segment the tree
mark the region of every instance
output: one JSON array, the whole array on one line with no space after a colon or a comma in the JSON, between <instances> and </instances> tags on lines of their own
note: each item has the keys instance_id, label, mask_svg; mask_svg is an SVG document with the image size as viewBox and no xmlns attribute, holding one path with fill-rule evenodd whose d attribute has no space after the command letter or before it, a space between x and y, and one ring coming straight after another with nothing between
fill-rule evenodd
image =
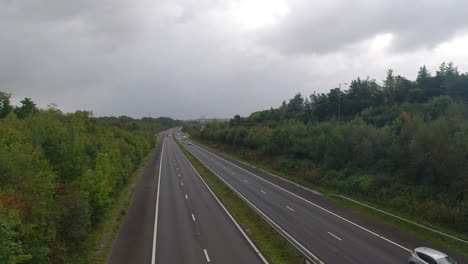
<instances>
[{"instance_id":1,"label":"tree","mask_svg":"<svg viewBox=\"0 0 468 264\"><path fill-rule=\"evenodd\" d=\"M420 87L424 87L427 86L430 81L431 76L432 77L430 72L427 69L425 65L424 65L419 69L416 81Z\"/></svg>"},{"instance_id":2,"label":"tree","mask_svg":"<svg viewBox=\"0 0 468 264\"><path fill-rule=\"evenodd\" d=\"M351 82L350 88L346 95L346 100L350 100L346 107L342 107L342 111L344 111L349 115L354 115L367 108L371 106L377 106L383 103L382 90L380 86L375 81L368 78L365 80L361 80L359 77Z\"/></svg>"},{"instance_id":3,"label":"tree","mask_svg":"<svg viewBox=\"0 0 468 264\"><path fill-rule=\"evenodd\" d=\"M442 63L436 77L432 77L430 73L425 66L421 67L418 74L416 81L418 87L422 89L424 92L425 99L428 99L432 97L439 96L445 94L445 90L443 86L444 75L446 71L446 67L445 63Z\"/></svg>"},{"instance_id":4,"label":"tree","mask_svg":"<svg viewBox=\"0 0 468 264\"><path fill-rule=\"evenodd\" d=\"M31 255L27 254L24 254L24 248L20 240L20 236L17 230L19 224L14 222L0 214L0 237L2 238L0 241L0 262L7 264L16 264L23 263L31 259ZM0 203L0 212L3 211ZM18 220L15 222L19 222Z\"/></svg>"},{"instance_id":5,"label":"tree","mask_svg":"<svg viewBox=\"0 0 468 264\"><path fill-rule=\"evenodd\" d=\"M3 118L7 116L12 110L13 109L10 103L10 101L11 95L7 93L0 91L0 118Z\"/></svg>"},{"instance_id":6,"label":"tree","mask_svg":"<svg viewBox=\"0 0 468 264\"><path fill-rule=\"evenodd\" d=\"M22 105L21 107L16 107L15 112L18 117L18 118L23 119L37 112L38 110L35 103L29 98L25 98L21 101L20 101Z\"/></svg>"},{"instance_id":7,"label":"tree","mask_svg":"<svg viewBox=\"0 0 468 264\"><path fill-rule=\"evenodd\" d=\"M294 98L290 99L290 100L287 107L287 111L290 113L297 113L303 110L304 102L304 100L301 94L299 93L295 95Z\"/></svg>"},{"instance_id":8,"label":"tree","mask_svg":"<svg viewBox=\"0 0 468 264\"><path fill-rule=\"evenodd\" d=\"M310 97L311 106L313 115L314 115L318 122L319 121L324 121L331 117L333 114L331 110L329 108L329 100L327 95L322 93L323 94L317 94L313 93Z\"/></svg>"},{"instance_id":9,"label":"tree","mask_svg":"<svg viewBox=\"0 0 468 264\"><path fill-rule=\"evenodd\" d=\"M241 115L236 115L229 121L231 122L229 122L231 126L237 126L241 125L242 120L240 116Z\"/></svg>"},{"instance_id":10,"label":"tree","mask_svg":"<svg viewBox=\"0 0 468 264\"><path fill-rule=\"evenodd\" d=\"M389 69L387 72L386 80L384 80L383 94L384 98L384 102L388 104L400 103L407 99L408 94L410 89L414 87L414 83L403 77L399 75L394 77L393 70Z\"/></svg>"}]
</instances>

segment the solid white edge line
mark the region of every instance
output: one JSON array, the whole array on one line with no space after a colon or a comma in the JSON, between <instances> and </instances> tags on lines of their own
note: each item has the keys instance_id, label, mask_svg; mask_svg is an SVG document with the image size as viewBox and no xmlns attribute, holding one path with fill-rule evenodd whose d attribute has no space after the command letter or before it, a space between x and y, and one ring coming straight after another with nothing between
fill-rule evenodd
<instances>
[{"instance_id":1,"label":"solid white edge line","mask_svg":"<svg viewBox=\"0 0 468 264\"><path fill-rule=\"evenodd\" d=\"M226 162L231 164L244 171L270 184L306 202L326 212L363 230L371 234L380 238L385 241L398 247L404 250L409 252L413 252L413 251L397 243L378 234L349 220L318 205L306 199L287 190L251 172L217 155L216 155L197 145L193 145L200 149Z\"/></svg>"},{"instance_id":2,"label":"solid white edge line","mask_svg":"<svg viewBox=\"0 0 468 264\"><path fill-rule=\"evenodd\" d=\"M342 239L335 235L330 232L326 232L329 234L340 241L342 241Z\"/></svg>"},{"instance_id":3,"label":"solid white edge line","mask_svg":"<svg viewBox=\"0 0 468 264\"><path fill-rule=\"evenodd\" d=\"M206 249L204 249L204 251L207 262L210 262L210 259L208 253Z\"/></svg>"},{"instance_id":4,"label":"solid white edge line","mask_svg":"<svg viewBox=\"0 0 468 264\"><path fill-rule=\"evenodd\" d=\"M152 253L151 264L155 264L156 251L157 233L158 216L159 202L160 187L161 179L161 174L162 162L164 151L165 142L163 137L163 143L162 148L160 161L159 168L158 188L157 192L157 196L156 205L154 230L153 239L153 244Z\"/></svg>"},{"instance_id":5,"label":"solid white edge line","mask_svg":"<svg viewBox=\"0 0 468 264\"><path fill-rule=\"evenodd\" d=\"M345 199L371 209L379 212L393 217L398 219L425 229L450 238L466 244L468 244L468 241L458 238L442 232L414 222L401 217L387 212L377 208L371 206L342 195L336 195L332 194L331 196L339 197L343 199Z\"/></svg>"},{"instance_id":6,"label":"solid white edge line","mask_svg":"<svg viewBox=\"0 0 468 264\"><path fill-rule=\"evenodd\" d=\"M202 164L206 167L222 181L249 206L261 216L268 223L275 229L277 230L280 235L281 235L300 251L305 252L310 257L314 258L314 263L325 264L321 260L295 239L262 211L246 198L236 189L205 163L203 161L199 160Z\"/></svg>"},{"instance_id":7,"label":"solid white edge line","mask_svg":"<svg viewBox=\"0 0 468 264\"><path fill-rule=\"evenodd\" d=\"M267 260L255 245L248 235L245 232L227 209L218 198L211 189L191 163L185 155L183 152L182 155L187 161L199 177L199 178L204 184L214 198L223 209L231 220L251 246L256 254L260 257L264 264L269 264L268 260ZM188 149L187 150L190 152Z\"/></svg>"}]
</instances>

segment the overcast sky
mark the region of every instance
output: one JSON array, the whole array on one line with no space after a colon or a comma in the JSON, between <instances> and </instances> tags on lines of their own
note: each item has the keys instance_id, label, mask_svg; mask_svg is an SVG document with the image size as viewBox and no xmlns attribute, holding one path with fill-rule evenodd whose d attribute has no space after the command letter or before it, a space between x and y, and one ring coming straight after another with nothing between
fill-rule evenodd
<instances>
[{"instance_id":1,"label":"overcast sky","mask_svg":"<svg viewBox=\"0 0 468 264\"><path fill-rule=\"evenodd\" d=\"M167 116L180 119L189 119L201 117L231 117L236 114L247 115L254 111L275 107L298 92L307 96L314 92L327 92L342 82L348 82L357 77L384 79L387 69L392 68L395 73L414 79L419 67L425 64L433 73L443 61L452 61L463 72L468 71L468 0L319 0L85 0L75 1L53 0L0 0L0 90L12 93L14 102L29 96L42 108L53 102L63 111L92 110L96 116L106 115L151 116Z\"/></svg>"}]
</instances>

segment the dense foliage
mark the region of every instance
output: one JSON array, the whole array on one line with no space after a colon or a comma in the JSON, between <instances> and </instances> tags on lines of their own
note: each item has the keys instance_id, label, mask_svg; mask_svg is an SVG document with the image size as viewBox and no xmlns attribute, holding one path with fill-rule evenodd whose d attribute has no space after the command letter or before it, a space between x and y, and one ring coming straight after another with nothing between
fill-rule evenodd
<instances>
[{"instance_id":1,"label":"dense foliage","mask_svg":"<svg viewBox=\"0 0 468 264\"><path fill-rule=\"evenodd\" d=\"M97 224L105 218L119 192L154 145L155 133L178 124L178 122L167 118L135 120L127 117L115 118L93 118L89 112L78 111L74 113L65 114L53 107L45 110L38 109L30 99L24 99L19 107L12 106L9 101L10 95L0 91L0 263L12 264L17 263L63 263L63 257L72 252Z\"/></svg>"},{"instance_id":2,"label":"dense foliage","mask_svg":"<svg viewBox=\"0 0 468 264\"><path fill-rule=\"evenodd\" d=\"M186 131L202 140L220 145L249 159L272 166L276 169L305 181L325 186L341 193L365 197L430 221L451 226L468 233L468 125L467 114L468 92L468 74L462 74L451 64L444 63L433 77L423 66L414 82L400 76L394 76L390 69L383 85L379 85L375 80L354 80L346 92L335 88L327 94L314 94L305 99L299 94L278 108L256 112L244 118L237 115L228 122L214 122L204 125L193 123L185 125Z\"/></svg>"}]
</instances>

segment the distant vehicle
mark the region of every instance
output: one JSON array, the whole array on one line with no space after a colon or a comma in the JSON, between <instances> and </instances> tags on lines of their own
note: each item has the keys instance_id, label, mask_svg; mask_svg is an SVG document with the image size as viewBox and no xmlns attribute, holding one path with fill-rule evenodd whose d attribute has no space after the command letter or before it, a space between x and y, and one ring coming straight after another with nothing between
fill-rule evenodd
<instances>
[{"instance_id":1,"label":"distant vehicle","mask_svg":"<svg viewBox=\"0 0 468 264\"><path fill-rule=\"evenodd\" d=\"M192 145L192 143L190 142L186 143L189 145Z\"/></svg>"},{"instance_id":2,"label":"distant vehicle","mask_svg":"<svg viewBox=\"0 0 468 264\"><path fill-rule=\"evenodd\" d=\"M457 264L457 262L450 258L445 254L436 250L430 248L424 247L417 247L411 254L408 260L408 264Z\"/></svg>"}]
</instances>

